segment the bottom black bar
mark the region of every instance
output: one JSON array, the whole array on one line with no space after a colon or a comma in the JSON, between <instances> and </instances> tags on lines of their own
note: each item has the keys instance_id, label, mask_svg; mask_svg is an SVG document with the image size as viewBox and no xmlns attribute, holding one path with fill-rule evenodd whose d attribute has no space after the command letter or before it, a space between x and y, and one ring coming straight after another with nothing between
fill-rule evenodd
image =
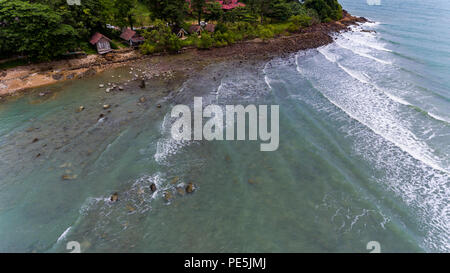
<instances>
[{"instance_id":1,"label":"bottom black bar","mask_svg":"<svg viewBox=\"0 0 450 273\"><path fill-rule=\"evenodd\" d=\"M334 272L338 270L347 270L355 269L362 272L368 269L383 272L390 269L397 265L404 270L409 267L413 268L423 264L422 259L433 259L433 264L438 261L443 263L448 261L449 254L315 254L0 254L0 260L1 264L10 263L17 269L24 265L33 265L36 269L45 264L45 268L53 267L61 269L69 268L79 270L101 270L101 272L108 272L120 269L125 269L129 272L137 271L152 272L292 272L324 270L330 269Z\"/></svg>"}]
</instances>

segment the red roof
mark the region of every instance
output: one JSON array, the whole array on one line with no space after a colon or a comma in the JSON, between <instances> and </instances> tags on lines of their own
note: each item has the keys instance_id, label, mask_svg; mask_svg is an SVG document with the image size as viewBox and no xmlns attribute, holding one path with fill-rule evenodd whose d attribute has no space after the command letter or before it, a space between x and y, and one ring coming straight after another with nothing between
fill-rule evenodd
<instances>
[{"instance_id":1,"label":"red roof","mask_svg":"<svg viewBox=\"0 0 450 273\"><path fill-rule=\"evenodd\" d=\"M242 3L239 2L239 0L214 0L218 2L222 5L222 9L226 10L230 10L235 8L238 7L245 7L246 5ZM187 0L185 1L189 3L189 8L191 8L191 0ZM209 2L208 0L207 2Z\"/></svg>"},{"instance_id":2,"label":"red roof","mask_svg":"<svg viewBox=\"0 0 450 273\"><path fill-rule=\"evenodd\" d=\"M120 38L121 38L128 41L132 39L136 34L136 31L134 31L129 28L125 29L127 30L124 30L120 36Z\"/></svg>"},{"instance_id":3,"label":"red roof","mask_svg":"<svg viewBox=\"0 0 450 273\"><path fill-rule=\"evenodd\" d=\"M239 0L224 0L222 1L217 1L222 5L222 9L228 10L233 9L237 7L245 7L245 4L239 2Z\"/></svg>"},{"instance_id":4,"label":"red roof","mask_svg":"<svg viewBox=\"0 0 450 273\"><path fill-rule=\"evenodd\" d=\"M93 46L94 45L98 43L100 39L104 38L108 40L108 41L112 41L109 38L98 32L96 32L91 38L90 42Z\"/></svg>"}]
</instances>

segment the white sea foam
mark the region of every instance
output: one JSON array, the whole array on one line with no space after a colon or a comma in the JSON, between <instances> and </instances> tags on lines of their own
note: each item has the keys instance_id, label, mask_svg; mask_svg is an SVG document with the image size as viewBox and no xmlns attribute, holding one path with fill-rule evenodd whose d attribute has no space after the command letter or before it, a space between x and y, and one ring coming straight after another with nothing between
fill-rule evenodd
<instances>
[{"instance_id":1,"label":"white sea foam","mask_svg":"<svg viewBox=\"0 0 450 273\"><path fill-rule=\"evenodd\" d=\"M316 51L312 50L299 60L296 60L297 70L302 76L306 77L328 102L336 107L331 108L317 103L311 105L321 111L330 112L330 118L337 118L339 112L345 113L349 120L348 127L342 129L354 138L355 150L376 168L382 170L387 174L376 178L377 181L396 194L409 206L413 207L422 224L421 231L425 236L420 244L425 249L432 251L446 251L450 250L450 182L450 168L446 150L437 152L428 141L436 137L436 131L441 139L448 132L447 125L423 118L412 107L404 107L400 105L412 105L408 101L391 93L397 89L402 90L412 85L399 81L408 77L396 77L397 73L392 75L398 82L390 82L389 89L381 87L385 79L379 77L369 78L365 72L371 69L377 73L376 63L381 73L386 69L381 69L379 62L360 64L363 60L358 53L379 54L375 51L388 51L370 35L360 35L360 33L345 33L346 38L350 40L350 44L338 37L337 40L347 47L352 46L355 41L359 42L351 51L354 55L343 52L333 44L320 48ZM446 122L446 118L436 114L432 111L428 111L428 115L434 119ZM391 64L381 64L389 69ZM403 72L392 69L396 73ZM400 93L407 94L408 90ZM343 226L349 224L344 222Z\"/></svg>"},{"instance_id":2,"label":"white sea foam","mask_svg":"<svg viewBox=\"0 0 450 273\"><path fill-rule=\"evenodd\" d=\"M358 55L366 58L371 59L382 64L392 64L392 62L383 60L372 56L372 55L366 53L356 49L356 48L345 45L339 40L337 40L335 41L336 45L337 45L345 49L349 50Z\"/></svg>"},{"instance_id":3,"label":"white sea foam","mask_svg":"<svg viewBox=\"0 0 450 273\"><path fill-rule=\"evenodd\" d=\"M58 242L65 239L71 229L71 227L68 227L60 236L57 240L57 242Z\"/></svg>"},{"instance_id":4,"label":"white sea foam","mask_svg":"<svg viewBox=\"0 0 450 273\"><path fill-rule=\"evenodd\" d=\"M450 120L440 116L431 112L428 112L428 115L437 120L442 121L448 123L450 123Z\"/></svg>"},{"instance_id":5,"label":"white sea foam","mask_svg":"<svg viewBox=\"0 0 450 273\"><path fill-rule=\"evenodd\" d=\"M410 106L411 104L405 100L397 96L393 95L386 91L383 91L386 95L387 96L392 100L403 105ZM382 88L377 87L377 89L382 90ZM376 86L375 84L374 86Z\"/></svg>"},{"instance_id":6,"label":"white sea foam","mask_svg":"<svg viewBox=\"0 0 450 273\"><path fill-rule=\"evenodd\" d=\"M329 61L335 63L343 70L349 75L354 78L361 82L361 83L370 84L378 90L382 92L391 99L396 102L405 105L411 105L410 103L400 97L394 95L388 91L374 83L370 80L370 76L361 71L356 71L348 68L335 61L340 58L335 54L332 53L324 47L318 49L319 52ZM300 68L296 69L301 73Z\"/></svg>"},{"instance_id":7,"label":"white sea foam","mask_svg":"<svg viewBox=\"0 0 450 273\"><path fill-rule=\"evenodd\" d=\"M158 140L157 144L156 151L154 158L159 164L167 165L169 163L168 159L172 156L176 154L186 146L190 145L193 141L179 140L174 140L172 137L170 132L172 123L175 120L170 116L171 114L170 112L165 115L160 131L163 136Z\"/></svg>"},{"instance_id":8,"label":"white sea foam","mask_svg":"<svg viewBox=\"0 0 450 273\"><path fill-rule=\"evenodd\" d=\"M332 92L322 94L332 103L353 118L366 126L379 135L394 143L404 151L409 153L413 157L425 163L435 169L446 173L450 173L446 166L440 166L440 159L434 156L432 149L416 137L411 131L404 127L401 120L396 117L396 109L394 105L373 92L368 92L371 88L370 83L368 78L360 72L349 69L337 63L342 70L353 78L359 81L362 85L347 85L347 83L336 78L331 80L313 75L319 82L319 90L328 91ZM326 49L322 48L318 52L326 52ZM345 86L337 86L336 83L341 83ZM342 90L339 93L336 89ZM329 86L331 81L333 86ZM376 89L373 85L371 89Z\"/></svg>"},{"instance_id":9,"label":"white sea foam","mask_svg":"<svg viewBox=\"0 0 450 273\"><path fill-rule=\"evenodd\" d=\"M361 82L362 83L369 83L369 81L368 77L361 72L359 71L349 69L338 63L337 65L344 71L349 75L354 78Z\"/></svg>"},{"instance_id":10,"label":"white sea foam","mask_svg":"<svg viewBox=\"0 0 450 273\"><path fill-rule=\"evenodd\" d=\"M342 39L346 39L362 46L376 50L380 51L391 52L392 52L392 50L385 48L385 44L378 42L372 35L368 34L359 33L359 35L352 34L348 33L344 33L339 36Z\"/></svg>"},{"instance_id":11,"label":"white sea foam","mask_svg":"<svg viewBox=\"0 0 450 273\"><path fill-rule=\"evenodd\" d=\"M336 55L325 49L325 47L321 47L317 49L329 62L336 63L338 58L337 55Z\"/></svg>"},{"instance_id":12,"label":"white sea foam","mask_svg":"<svg viewBox=\"0 0 450 273\"><path fill-rule=\"evenodd\" d=\"M264 78L265 82L270 89L273 89L271 85L270 84L270 80L266 75Z\"/></svg>"}]
</instances>

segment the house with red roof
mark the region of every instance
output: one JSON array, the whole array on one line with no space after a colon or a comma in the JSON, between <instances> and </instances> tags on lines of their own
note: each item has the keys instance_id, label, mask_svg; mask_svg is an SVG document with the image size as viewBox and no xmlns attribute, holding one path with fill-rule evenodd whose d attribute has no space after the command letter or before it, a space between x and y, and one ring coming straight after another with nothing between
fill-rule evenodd
<instances>
[{"instance_id":1,"label":"house with red roof","mask_svg":"<svg viewBox=\"0 0 450 273\"><path fill-rule=\"evenodd\" d=\"M100 54L104 54L109 52L112 51L110 43L111 41L109 38L98 32L97 32L91 37L90 42L92 45L96 45L97 49L97 52Z\"/></svg>"},{"instance_id":2,"label":"house with red roof","mask_svg":"<svg viewBox=\"0 0 450 273\"><path fill-rule=\"evenodd\" d=\"M129 46L136 46L144 42L145 40L142 36L138 35L135 31L129 28L126 28L119 37L126 41L131 45Z\"/></svg>"}]
</instances>

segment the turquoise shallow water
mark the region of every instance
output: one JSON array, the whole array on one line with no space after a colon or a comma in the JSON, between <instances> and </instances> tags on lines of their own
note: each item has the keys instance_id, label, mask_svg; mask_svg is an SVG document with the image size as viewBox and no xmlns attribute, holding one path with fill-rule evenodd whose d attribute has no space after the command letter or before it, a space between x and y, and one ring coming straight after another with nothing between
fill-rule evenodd
<instances>
[{"instance_id":1,"label":"turquoise shallow water","mask_svg":"<svg viewBox=\"0 0 450 273\"><path fill-rule=\"evenodd\" d=\"M48 87L53 95L39 98L40 88L29 95L0 104L0 252L66 252L67 241L79 241L83 252L368 252L366 246L369 241L379 241L382 252L448 252L450 248L450 118L449 45L448 14L450 7L446 1L382 1L382 6L370 6L364 1L346 0L341 3L350 13L367 17L373 21L336 36L334 44L266 62L229 62L212 65L187 81L149 81L144 91L132 82L124 92L105 93L98 85L119 78L128 80L130 68L117 69L82 81L71 81ZM170 136L170 109L175 103L192 104L194 96L202 96L204 101L219 104L280 104L280 146L276 152L259 152L259 142L243 141L208 141L176 142ZM197 187L194 194L180 195L177 188L193 181ZM113 204L107 200L113 192L119 192L119 202ZM164 202L164 191L170 191L174 197L170 203ZM149 187L154 182L159 190L152 194ZM111 104L110 113L102 109L102 104ZM81 104L87 108L81 114L75 111ZM61 180L63 174L73 176L74 180ZM138 103L140 96L145 96L148 102ZM98 121L99 113L105 114L107 119Z\"/></svg>"}]
</instances>

